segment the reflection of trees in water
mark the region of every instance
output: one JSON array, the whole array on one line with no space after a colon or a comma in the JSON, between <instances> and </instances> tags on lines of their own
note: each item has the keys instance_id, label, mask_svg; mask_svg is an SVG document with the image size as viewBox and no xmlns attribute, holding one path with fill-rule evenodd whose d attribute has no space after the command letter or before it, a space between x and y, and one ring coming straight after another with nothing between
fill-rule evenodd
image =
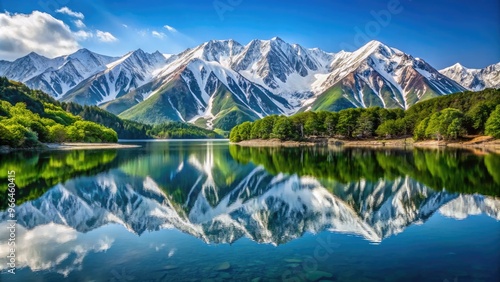
<instances>
[{"instance_id":1,"label":"reflection of trees in water","mask_svg":"<svg viewBox=\"0 0 500 282\"><path fill-rule=\"evenodd\" d=\"M117 154L117 150L101 150L97 151L79 150L74 151L48 152L22 152L6 155L2 155L2 160L0 163L0 170L5 171L16 171L16 176L15 181L17 188L16 200L18 205L26 201L35 199L42 195L50 188L57 184L78 176L90 176L109 169L113 167L113 162L116 158ZM6 190L7 186L2 188L2 193L0 199L0 210L5 209L7 201L2 198L6 197ZM6 184L6 179L7 173L2 181Z\"/></svg>"},{"instance_id":2,"label":"reflection of trees in water","mask_svg":"<svg viewBox=\"0 0 500 282\"><path fill-rule=\"evenodd\" d=\"M499 157L477 156L463 152L408 151L352 149L335 151L325 148L249 148L204 145L200 146L161 145L155 148L119 150L110 155L103 151L92 157L85 152L41 154L34 160L26 162L30 167L45 166L56 172L59 167L77 168L89 164L90 177L76 177L85 174L78 174L70 180L54 178L54 181L65 181L40 197L45 190L35 190L37 200L24 204L19 210L20 224L33 227L44 222L67 224L81 232L86 232L112 222L126 225L128 229L138 234L171 226L209 242L232 242L245 235L259 242L283 243L299 237L308 231L320 232L326 229L358 234L376 242L401 231L412 223L424 221L445 205L447 214L457 217L481 212L497 218L498 200L480 195L461 195L454 192L483 193L498 187L494 169ZM462 182L453 192L429 188L428 182L446 187ZM480 182L482 186L468 186ZM117 168L103 173L108 168Z\"/></svg>"},{"instance_id":3,"label":"reflection of trees in water","mask_svg":"<svg viewBox=\"0 0 500 282\"><path fill-rule=\"evenodd\" d=\"M372 150L360 149L332 150L325 148L308 147L298 148L263 148L230 146L230 154L241 163L251 163L264 166L266 170L273 174L283 173L314 177L321 181L329 181L333 180L345 183L357 182L362 179L370 181L376 181L382 178L390 180L407 175L413 179L436 190L446 189L447 191L471 194L478 193L485 195L500 196L500 156L496 155L477 156L468 152L452 150L448 151L420 150L416 149L412 151L396 150Z\"/></svg>"},{"instance_id":4,"label":"reflection of trees in water","mask_svg":"<svg viewBox=\"0 0 500 282\"><path fill-rule=\"evenodd\" d=\"M399 150L378 150L354 149L336 150L324 147L282 148L258 148L234 146L198 145L186 145L178 142L144 149L53 152L24 152L2 156L0 167L3 171L15 170L18 190L17 204L40 197L51 187L75 177L96 175L101 172L118 167L126 174L143 178L150 177L177 203L189 210L199 193L203 193L213 207L219 200L235 189L256 165L262 165L272 176L281 173L313 177L328 187L340 187L330 183L337 182L348 184L365 180L375 182L381 179L392 180L408 176L416 181L434 189L471 194L476 193L485 195L500 196L500 157L496 155L478 156L465 151ZM0 209L4 209L6 193L3 188ZM258 183L248 183L249 186L258 186Z\"/></svg>"}]
</instances>

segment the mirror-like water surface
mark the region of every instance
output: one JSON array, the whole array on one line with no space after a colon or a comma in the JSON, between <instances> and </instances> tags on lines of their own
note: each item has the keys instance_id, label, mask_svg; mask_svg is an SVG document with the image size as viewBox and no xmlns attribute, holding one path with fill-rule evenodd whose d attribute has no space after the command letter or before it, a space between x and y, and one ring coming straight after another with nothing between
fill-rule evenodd
<instances>
[{"instance_id":1,"label":"mirror-like water surface","mask_svg":"<svg viewBox=\"0 0 500 282\"><path fill-rule=\"evenodd\" d=\"M0 277L3 281L165 281L490 281L498 281L500 274L500 155L476 155L466 151L384 150L317 148L247 148L230 145L226 142L192 141L142 143L139 149L32 153L26 152L0 156L0 171L16 171L17 199L16 218L16 275L3 273ZM8 236L7 187L3 184L0 217L0 270L7 272ZM8 183L5 175L1 183Z\"/></svg>"}]
</instances>

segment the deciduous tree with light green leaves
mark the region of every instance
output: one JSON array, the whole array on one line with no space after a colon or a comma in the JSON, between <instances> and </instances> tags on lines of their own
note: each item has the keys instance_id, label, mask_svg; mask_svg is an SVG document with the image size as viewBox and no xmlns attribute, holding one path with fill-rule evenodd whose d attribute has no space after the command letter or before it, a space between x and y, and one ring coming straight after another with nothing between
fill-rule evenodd
<instances>
[{"instance_id":1,"label":"deciduous tree with light green leaves","mask_svg":"<svg viewBox=\"0 0 500 282\"><path fill-rule=\"evenodd\" d=\"M400 134L400 127L397 121L395 120L387 120L384 122L377 128L376 133L378 136L382 136L388 138L390 138L399 134Z\"/></svg>"},{"instance_id":2,"label":"deciduous tree with light green leaves","mask_svg":"<svg viewBox=\"0 0 500 282\"><path fill-rule=\"evenodd\" d=\"M336 127L338 122L339 114L335 112L329 112L327 116L325 117L324 126L325 132L327 136L333 136L335 135Z\"/></svg>"},{"instance_id":3,"label":"deciduous tree with light green leaves","mask_svg":"<svg viewBox=\"0 0 500 282\"><path fill-rule=\"evenodd\" d=\"M67 140L66 135L66 131L64 126L60 124L55 124L49 128L50 138L52 142L61 143Z\"/></svg>"},{"instance_id":4,"label":"deciduous tree with light green leaves","mask_svg":"<svg viewBox=\"0 0 500 282\"><path fill-rule=\"evenodd\" d=\"M463 123L464 116L461 111L453 108L447 108L435 113L431 116L428 124L425 130L425 136L430 138L437 139L438 141L443 139L448 140L457 139L457 138L465 135L466 133Z\"/></svg>"},{"instance_id":5,"label":"deciduous tree with light green leaves","mask_svg":"<svg viewBox=\"0 0 500 282\"><path fill-rule=\"evenodd\" d=\"M361 109L348 109L344 110L339 113L339 117L337 125L337 133L345 137L350 138L352 137L357 124L358 117L359 117L361 113Z\"/></svg>"},{"instance_id":6,"label":"deciduous tree with light green leaves","mask_svg":"<svg viewBox=\"0 0 500 282\"><path fill-rule=\"evenodd\" d=\"M276 120L276 121L273 128L273 134L272 132L273 137L279 138L280 140L284 140L293 139L297 137L297 135L294 131L294 128L293 123L289 118L282 116Z\"/></svg>"},{"instance_id":7,"label":"deciduous tree with light green leaves","mask_svg":"<svg viewBox=\"0 0 500 282\"><path fill-rule=\"evenodd\" d=\"M230 138L230 142L234 142L236 143L242 141L241 137L240 136L239 129L239 125L238 125L234 127L233 128L230 133L229 140Z\"/></svg>"},{"instance_id":8,"label":"deciduous tree with light green leaves","mask_svg":"<svg viewBox=\"0 0 500 282\"><path fill-rule=\"evenodd\" d=\"M323 124L321 121L319 116L315 113L312 113L306 118L304 126L304 131L307 136L317 136L319 133L324 131L323 128Z\"/></svg>"},{"instance_id":9,"label":"deciduous tree with light green leaves","mask_svg":"<svg viewBox=\"0 0 500 282\"><path fill-rule=\"evenodd\" d=\"M414 139L418 141L418 140L422 140L426 138L426 129L429 123L430 117L427 117L421 121L416 127L414 131Z\"/></svg>"},{"instance_id":10,"label":"deciduous tree with light green leaves","mask_svg":"<svg viewBox=\"0 0 500 282\"><path fill-rule=\"evenodd\" d=\"M486 134L495 138L500 138L500 106L499 104L491 114L488 119L485 126L485 134Z\"/></svg>"},{"instance_id":11,"label":"deciduous tree with light green leaves","mask_svg":"<svg viewBox=\"0 0 500 282\"><path fill-rule=\"evenodd\" d=\"M247 121L239 125L239 131L240 137L243 141L244 140L250 139L251 135L252 123Z\"/></svg>"}]
</instances>

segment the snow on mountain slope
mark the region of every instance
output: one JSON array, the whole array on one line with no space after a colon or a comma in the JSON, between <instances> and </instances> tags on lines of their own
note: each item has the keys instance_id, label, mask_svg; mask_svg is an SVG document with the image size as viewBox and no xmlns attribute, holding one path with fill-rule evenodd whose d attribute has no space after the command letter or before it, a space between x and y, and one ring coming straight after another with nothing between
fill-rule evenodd
<instances>
[{"instance_id":1,"label":"snow on mountain slope","mask_svg":"<svg viewBox=\"0 0 500 282\"><path fill-rule=\"evenodd\" d=\"M288 100L291 105L298 106L302 98L310 96L311 86L319 75L328 73L330 64L333 54L327 53L319 49L306 49L297 44L292 45L285 42L281 39L277 37L268 40L252 40L234 59L231 68L240 73L248 79L262 85L275 94L280 95Z\"/></svg>"},{"instance_id":2,"label":"snow on mountain slope","mask_svg":"<svg viewBox=\"0 0 500 282\"><path fill-rule=\"evenodd\" d=\"M347 107L361 107L378 106L388 108L398 107L406 109L421 100L465 90L462 86L441 74L424 61L385 45L377 41L372 41L353 53L342 52L335 55L331 64L331 71L327 76L323 76L312 85L316 95L303 102L304 110L337 110Z\"/></svg>"},{"instance_id":3,"label":"snow on mountain slope","mask_svg":"<svg viewBox=\"0 0 500 282\"><path fill-rule=\"evenodd\" d=\"M86 49L82 49L72 54L61 58L63 64L55 69L49 69L25 82L29 87L41 90L52 95L57 99L61 97L76 86L82 81L92 75L104 69L106 65L117 59L117 58L100 55L92 52Z\"/></svg>"},{"instance_id":4,"label":"snow on mountain slope","mask_svg":"<svg viewBox=\"0 0 500 282\"><path fill-rule=\"evenodd\" d=\"M55 69L61 65L64 61L63 57L59 57L54 59L50 59L40 55L32 51L31 53L12 62L8 62L4 61L1 65L0 71L0 75L8 77L10 79L22 82L25 82L37 75L38 75L49 69Z\"/></svg>"},{"instance_id":5,"label":"snow on mountain slope","mask_svg":"<svg viewBox=\"0 0 500 282\"><path fill-rule=\"evenodd\" d=\"M440 70L440 73L452 79L463 86L472 91L478 91L482 90L486 88L500 88L500 63L494 64L482 69L473 69L467 68L458 63L447 68Z\"/></svg>"},{"instance_id":6,"label":"snow on mountain slope","mask_svg":"<svg viewBox=\"0 0 500 282\"><path fill-rule=\"evenodd\" d=\"M242 47L232 40L226 41L211 41L178 55L177 59L156 72L155 76L151 83L137 89L134 94L134 98L128 96L121 99L124 103L134 101L137 105L121 114L125 118L148 123L161 122L169 120L190 121L211 128L218 123L220 128L228 129L237 123L258 118L272 114L286 114L292 111L292 108L285 99L273 94L264 87L254 83L232 69L228 68L233 54L239 52ZM157 112L158 116L151 118L150 112ZM115 101L113 107L124 108L118 105L119 101ZM104 107L111 108L111 104ZM139 102L145 100L144 104Z\"/></svg>"},{"instance_id":7,"label":"snow on mountain slope","mask_svg":"<svg viewBox=\"0 0 500 282\"><path fill-rule=\"evenodd\" d=\"M270 114L290 115L299 111L316 110L338 111L346 108L378 106L386 108L408 108L419 101L468 89L479 90L485 87L499 87L500 63L481 70L469 70L457 65L438 72L423 60L373 40L354 52L327 53L317 48L308 49L296 44L290 44L276 37L269 40L253 40L244 46L233 40L212 40L176 55L162 54L158 52L149 55L140 49L117 58L99 55L83 49L71 55L50 59L32 53L13 62L0 61L0 75L24 82L30 87L42 90L63 101L71 101L88 105L98 105L114 113L150 123L170 120L187 121L210 128L222 125L227 129L236 122L256 119Z\"/></svg>"},{"instance_id":8,"label":"snow on mountain slope","mask_svg":"<svg viewBox=\"0 0 500 282\"><path fill-rule=\"evenodd\" d=\"M107 64L104 69L97 73L86 79L66 93L62 98L63 101L71 101L83 104L101 104L115 99L149 82L153 77L155 71L168 62L164 55L158 52L149 54L140 49L137 50L129 53L119 59Z\"/></svg>"}]
</instances>

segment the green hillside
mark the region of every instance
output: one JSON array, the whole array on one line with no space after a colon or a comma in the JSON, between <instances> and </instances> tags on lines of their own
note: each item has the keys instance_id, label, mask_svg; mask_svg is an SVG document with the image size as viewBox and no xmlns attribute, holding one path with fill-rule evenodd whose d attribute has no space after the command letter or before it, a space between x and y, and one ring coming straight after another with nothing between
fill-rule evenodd
<instances>
[{"instance_id":1,"label":"green hillside","mask_svg":"<svg viewBox=\"0 0 500 282\"><path fill-rule=\"evenodd\" d=\"M38 147L43 142L117 142L118 138L117 134L114 130L93 122L83 120L82 118L65 111L54 99L40 91L32 90L20 83L10 81L5 78L0 77L0 145L6 145L12 147Z\"/></svg>"},{"instance_id":2,"label":"green hillside","mask_svg":"<svg viewBox=\"0 0 500 282\"><path fill-rule=\"evenodd\" d=\"M196 105L193 95L186 95L191 92L183 80L177 79L167 84L154 95L148 99L119 114L121 118L127 119L146 124L152 125L172 121L183 121L181 116L194 117L199 113L194 109L186 107L186 105ZM225 130L229 130L239 123L258 119L258 117L252 112L223 85L220 85L214 95L212 106L212 112L216 115L213 121L213 128ZM106 104L106 108L116 109L121 108L126 104L129 99L123 96L119 103L110 103ZM202 127L206 126L207 121L201 118L194 123Z\"/></svg>"},{"instance_id":3,"label":"green hillside","mask_svg":"<svg viewBox=\"0 0 500 282\"><path fill-rule=\"evenodd\" d=\"M169 83L161 89L152 97L133 107L123 112L119 116L122 118L127 119L146 124L158 124L170 121L181 121L180 114L190 110L183 108L179 108L179 112L178 114L176 109L173 105L178 103L181 104L189 104L184 100L194 99L189 95L180 95L180 93L189 93L189 90L185 84L180 80L176 80Z\"/></svg>"},{"instance_id":4,"label":"green hillside","mask_svg":"<svg viewBox=\"0 0 500 282\"><path fill-rule=\"evenodd\" d=\"M170 138L174 139L185 138L223 138L213 131L204 129L197 126L180 122L164 122L153 126L123 119L96 106L83 106L72 102L66 103L58 102L50 96L38 90L32 90L22 84L0 77L0 145L6 145L10 147L39 147L41 143L58 142L117 142L118 138L129 139Z\"/></svg>"}]
</instances>

